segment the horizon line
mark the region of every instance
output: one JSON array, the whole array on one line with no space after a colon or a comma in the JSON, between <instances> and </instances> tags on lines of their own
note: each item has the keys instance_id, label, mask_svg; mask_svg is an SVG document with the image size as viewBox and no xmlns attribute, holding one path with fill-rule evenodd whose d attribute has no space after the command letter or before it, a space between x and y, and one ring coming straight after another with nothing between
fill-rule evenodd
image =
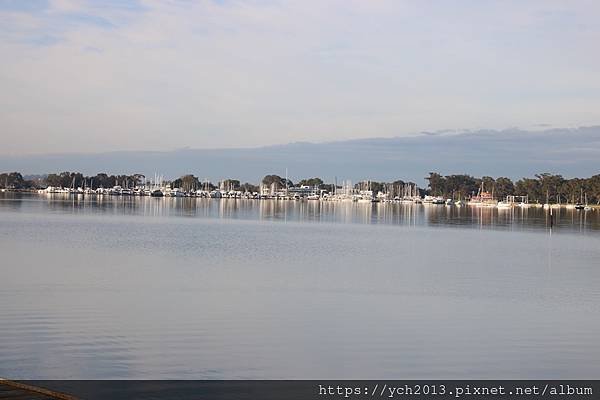
<instances>
[{"instance_id":1,"label":"horizon line","mask_svg":"<svg viewBox=\"0 0 600 400\"><path fill-rule=\"evenodd\" d=\"M93 151L47 152L36 152L15 154L11 153L0 154L3 157L17 158L24 157L49 156L56 157L60 156L83 155L121 154L126 153L155 153L159 154L188 151L210 151L253 150L291 146L294 145L326 145L340 143L353 143L374 140L411 139L429 137L454 137L465 136L471 134L498 134L514 132L533 134L565 130L568 131L574 131L582 129L600 128L600 123L597 124L559 127L552 127L545 124L532 125L540 128L538 129L514 127L509 127L500 129L486 128L479 128L443 129L431 131L424 130L414 133L408 133L404 135L386 136L378 136L346 139L330 140L321 142L300 140L291 142L281 143L265 144L253 146L233 147L210 147L204 148L185 146L162 150L163 149L141 149Z\"/></svg>"}]
</instances>

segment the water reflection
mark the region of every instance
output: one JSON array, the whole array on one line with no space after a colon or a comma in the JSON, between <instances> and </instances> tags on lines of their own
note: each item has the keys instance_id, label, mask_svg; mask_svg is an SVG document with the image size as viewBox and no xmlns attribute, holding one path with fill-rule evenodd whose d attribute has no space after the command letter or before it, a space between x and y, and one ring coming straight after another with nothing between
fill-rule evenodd
<instances>
[{"instance_id":1,"label":"water reflection","mask_svg":"<svg viewBox=\"0 0 600 400\"><path fill-rule=\"evenodd\" d=\"M0 208L33 212L45 212L74 214L138 215L152 217L191 217L279 221L376 224L388 224L408 226L456 226L486 229L521 230L548 230L551 224L549 211L539 207L523 208L493 208L466 206L424 205L393 203L371 203L265 200L185 198L162 198L119 196L77 196L56 194L50 195L38 195L5 193L0 196ZM552 223L555 229L577 232L600 231L600 212L596 210L587 211L563 208L553 209Z\"/></svg>"}]
</instances>

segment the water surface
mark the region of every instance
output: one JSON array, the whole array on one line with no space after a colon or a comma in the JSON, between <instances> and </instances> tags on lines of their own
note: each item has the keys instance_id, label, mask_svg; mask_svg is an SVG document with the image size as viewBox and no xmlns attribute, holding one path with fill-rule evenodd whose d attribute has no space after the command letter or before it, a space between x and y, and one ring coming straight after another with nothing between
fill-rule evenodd
<instances>
[{"instance_id":1,"label":"water surface","mask_svg":"<svg viewBox=\"0 0 600 400\"><path fill-rule=\"evenodd\" d=\"M598 211L561 210L550 233L547 213L538 209L501 210L436 206L270 201L132 198L85 198L0 194L0 376L31 379L170 378L188 379L271 378L315 379L422 378L560 378L597 379L600 375L600 228Z\"/></svg>"}]
</instances>

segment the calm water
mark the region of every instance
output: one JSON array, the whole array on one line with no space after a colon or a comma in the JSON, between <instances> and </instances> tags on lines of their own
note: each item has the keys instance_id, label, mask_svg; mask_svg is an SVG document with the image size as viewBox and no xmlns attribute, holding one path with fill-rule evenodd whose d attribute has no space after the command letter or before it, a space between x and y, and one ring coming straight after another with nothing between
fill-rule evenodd
<instances>
[{"instance_id":1,"label":"calm water","mask_svg":"<svg viewBox=\"0 0 600 400\"><path fill-rule=\"evenodd\" d=\"M15 378L322 378L532 378L600 378L600 211L561 210L551 234L544 210L501 210L437 206L269 201L131 198L77 198L0 194L0 376Z\"/></svg>"}]
</instances>

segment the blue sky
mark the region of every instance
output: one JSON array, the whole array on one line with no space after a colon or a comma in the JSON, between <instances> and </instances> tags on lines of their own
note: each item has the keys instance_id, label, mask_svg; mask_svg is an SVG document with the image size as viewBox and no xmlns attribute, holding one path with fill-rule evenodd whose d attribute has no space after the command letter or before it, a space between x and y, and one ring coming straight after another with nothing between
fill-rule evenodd
<instances>
[{"instance_id":1,"label":"blue sky","mask_svg":"<svg viewBox=\"0 0 600 400\"><path fill-rule=\"evenodd\" d=\"M0 88L0 133L3 143L0 154L129 150L255 146L300 141L328 141L358 138L402 136L445 129L570 127L600 124L600 24L600 3L593 1L460 1L456 2L386 1L103 1L0 1Z\"/></svg>"}]
</instances>

